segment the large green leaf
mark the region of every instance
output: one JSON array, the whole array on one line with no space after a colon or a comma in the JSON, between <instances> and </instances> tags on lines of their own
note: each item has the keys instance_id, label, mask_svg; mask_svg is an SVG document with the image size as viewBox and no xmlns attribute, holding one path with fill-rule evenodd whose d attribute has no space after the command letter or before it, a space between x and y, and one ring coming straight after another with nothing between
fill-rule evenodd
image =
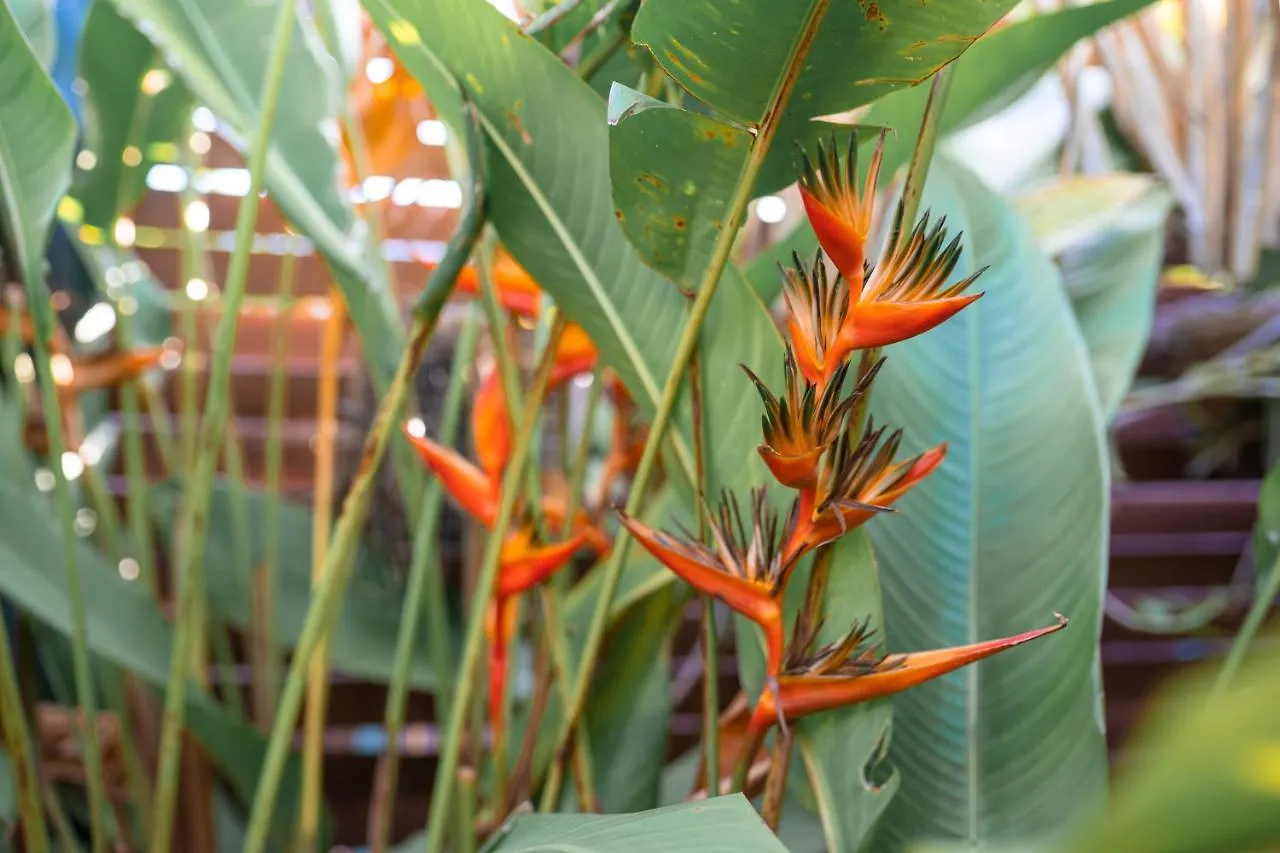
<instances>
[{"instance_id":1,"label":"large green leaf","mask_svg":"<svg viewBox=\"0 0 1280 853\"><path fill-rule=\"evenodd\" d=\"M147 172L157 160L174 160L174 142L186 131L192 97L183 84L171 78L151 43L109 3L94 3L85 23L81 44L80 71L87 87L87 133L95 161L91 169L79 173L71 193L82 203L84 221L99 228L111 228L117 216L133 207L143 193ZM160 66L160 70L147 79L147 73Z\"/></svg>"},{"instance_id":2,"label":"large green leaf","mask_svg":"<svg viewBox=\"0 0 1280 853\"><path fill-rule=\"evenodd\" d=\"M612 815L531 815L516 818L500 830L485 848L486 853L514 853L558 850L579 853L623 853L627 851L697 851L701 853L782 853L786 850L764 823L744 796L737 794L691 803L686 803L634 814Z\"/></svg>"},{"instance_id":3,"label":"large green leaf","mask_svg":"<svg viewBox=\"0 0 1280 853\"><path fill-rule=\"evenodd\" d=\"M36 56L42 67L49 68L53 60L56 47L56 25L51 0L6 0L18 26L25 34Z\"/></svg>"},{"instance_id":4,"label":"large green leaf","mask_svg":"<svg viewBox=\"0 0 1280 853\"><path fill-rule=\"evenodd\" d=\"M1023 95L1077 41L1148 5L1153 0L1106 0L1088 5L1071 7L1008 25L981 38L954 63L952 81L941 123L944 132L959 130L997 111ZM890 127L897 131L886 139L882 179L887 179L898 167L908 162L927 99L924 86L891 93L841 121ZM806 221L800 223L791 233L753 262L747 273L763 300L769 302L781 292L775 264L786 261L793 250L808 256L816 246L816 239ZM815 122L809 132L815 135L848 132L846 128ZM868 143L863 143L863 167L868 160Z\"/></svg>"},{"instance_id":5,"label":"large green leaf","mask_svg":"<svg viewBox=\"0 0 1280 853\"><path fill-rule=\"evenodd\" d=\"M376 554L364 547L357 553L352 584L344 600L340 618L328 644L331 663L337 671L379 682L389 682L392 671L400 601L395 592L368 582L368 578L387 577L388 573ZM239 566L236 557L233 504L226 486L220 483L214 490L209 513L209 533L205 539L205 565L210 599L217 611L242 630L249 629L251 621L251 591L248 586L250 576L260 568L266 556L267 495L257 490L247 490L248 537L251 566ZM286 501L281 504L279 519L280 555L277 571L276 630L282 644L291 648L299 635L311 600L311 565L312 517L308 508ZM158 524L167 527L178 514L180 493L167 486L156 494L155 511ZM432 684L431 667L424 650L414 656L409 678L413 685L424 689Z\"/></svg>"},{"instance_id":6,"label":"large green leaf","mask_svg":"<svg viewBox=\"0 0 1280 853\"><path fill-rule=\"evenodd\" d=\"M42 500L32 500L30 484L0 481L0 592L35 619L69 638L71 628L60 527L50 508ZM78 543L77 557L87 609L86 628L93 653L132 672L158 690L167 685L172 630L139 584L123 580L114 567L85 543ZM204 693L189 690L186 715L192 731L218 765L244 803L252 797L266 746L264 738L248 725L230 717ZM299 766L291 762L277 813L283 826L295 813Z\"/></svg>"},{"instance_id":7,"label":"large green leaf","mask_svg":"<svg viewBox=\"0 0 1280 853\"><path fill-rule=\"evenodd\" d=\"M488 145L489 213L505 246L598 346L603 362L617 371L644 412L653 413L687 313L687 300L672 284L642 264L614 219L610 187L605 102L558 59L483 0L368 0L366 7L406 68L420 80L445 121L458 121L458 85L465 85L477 107ZM781 344L771 320L736 270L730 270L711 306L702 335L707 434L717 438L707 446L708 493L725 486L738 490L763 479L765 471L752 452L759 435L755 419L738 417L740 405L751 386L737 364L748 364L768 382L781 377ZM686 394L674 423L683 451L665 455L669 471L692 474L689 407Z\"/></svg>"},{"instance_id":8,"label":"large green leaf","mask_svg":"<svg viewBox=\"0 0 1280 853\"><path fill-rule=\"evenodd\" d=\"M0 237L0 262L11 276L43 280L43 258L51 218L68 184L75 137L75 124L72 115L38 61L7 5L0 6L0 226L4 227Z\"/></svg>"},{"instance_id":9,"label":"large green leaf","mask_svg":"<svg viewBox=\"0 0 1280 853\"><path fill-rule=\"evenodd\" d=\"M1172 205L1172 196L1148 175L1116 174L1107 176L1064 178L1042 185L1022 195L1014 204L1030 224L1044 250L1056 257L1068 295L1087 347L1104 412L1110 422L1131 386L1150 333L1164 252L1164 225Z\"/></svg>"},{"instance_id":10,"label":"large green leaf","mask_svg":"<svg viewBox=\"0 0 1280 853\"><path fill-rule=\"evenodd\" d=\"M1056 270L1012 208L970 173L940 158L930 173L924 201L964 237L958 277L990 264L977 285L985 297L938 329L891 348L870 404L875 420L905 427L905 452L946 441L950 449L944 464L899 504L900 511L868 526L881 567L889 643L894 652L941 648L1009 635L1049 623L1057 610L1073 620L1064 633L1001 655L904 693L896 699L891 759L902 776L902 786L885 816L883 839L892 847L909 838L949 838L975 842L1053 835L1084 805L1094 803L1105 793L1106 763L1097 650L1106 567L1108 477L1102 416L1085 350Z\"/></svg>"},{"instance_id":11,"label":"large green leaf","mask_svg":"<svg viewBox=\"0 0 1280 853\"><path fill-rule=\"evenodd\" d=\"M388 284L376 276L379 265L369 262L365 236L354 229L352 213L339 185L337 106L339 94L335 62L319 48L319 39L311 19L300 15L286 65L279 104L267 160L265 186L293 226L313 240L329 262L365 348L365 354L375 378L385 376L396 362L403 342L402 323ZM112 0L117 9L148 37L195 96L229 126L239 141L250 139L256 126L268 46L266 35L274 29L275 4L243 0Z\"/></svg>"}]
</instances>

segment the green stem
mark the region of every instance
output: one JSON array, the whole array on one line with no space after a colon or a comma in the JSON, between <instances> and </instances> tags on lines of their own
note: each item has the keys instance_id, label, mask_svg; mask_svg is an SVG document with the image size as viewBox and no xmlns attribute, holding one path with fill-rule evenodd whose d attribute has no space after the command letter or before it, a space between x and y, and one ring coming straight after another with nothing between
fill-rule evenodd
<instances>
[{"instance_id":1,"label":"green stem","mask_svg":"<svg viewBox=\"0 0 1280 853\"><path fill-rule=\"evenodd\" d=\"M457 774L458 778L460 807L457 813L457 821L455 847L457 853L475 853L476 847L475 817L477 797L477 773L472 767L460 767Z\"/></svg>"},{"instance_id":2,"label":"green stem","mask_svg":"<svg viewBox=\"0 0 1280 853\"><path fill-rule=\"evenodd\" d=\"M1234 679L1236 673L1243 661L1251 643L1280 594L1280 555L1273 562L1269 573L1254 599L1245 620L1237 634L1215 682L1213 690L1214 696L1223 693Z\"/></svg>"},{"instance_id":3,"label":"green stem","mask_svg":"<svg viewBox=\"0 0 1280 853\"><path fill-rule=\"evenodd\" d=\"M572 519L583 502L587 466L589 461L593 435L593 424L603 392L604 381L602 368L598 364L592 374L592 382L589 392L583 419L583 426L568 475L569 497L565 518Z\"/></svg>"},{"instance_id":4,"label":"green stem","mask_svg":"<svg viewBox=\"0 0 1280 853\"><path fill-rule=\"evenodd\" d=\"M277 10L265 76L262 84L260 113L249 155L249 188L238 209L235 245L225 282L223 310L211 359L203 427L199 436L194 468L178 528L178 556L180 588L175 635L162 726L153 821L155 853L167 853L171 849L185 713L188 668L194 640L192 623L204 598L203 545L216 462L226 424L232 356L259 206L259 199L284 72L295 23L297 0L282 0Z\"/></svg>"},{"instance_id":5,"label":"green stem","mask_svg":"<svg viewBox=\"0 0 1280 853\"><path fill-rule=\"evenodd\" d=\"M562 0L560 2L532 20L524 29L525 35L534 36L548 29L573 12L582 4L583 0Z\"/></svg>"},{"instance_id":6,"label":"green stem","mask_svg":"<svg viewBox=\"0 0 1280 853\"><path fill-rule=\"evenodd\" d=\"M483 637L483 622L495 588L502 545L513 517L539 411L548 385L554 361L554 346L550 344L544 352L529 394L523 405L520 424L515 436L510 460L501 485L501 500L496 520L486 544L471 606L460 668L462 675L448 718L448 725L438 765L428 824L426 847L429 853L441 853L460 755L464 716L474 690ZM556 326L550 339L554 342L558 339L565 323L562 313L557 312Z\"/></svg>"},{"instance_id":7,"label":"green stem","mask_svg":"<svg viewBox=\"0 0 1280 853\"><path fill-rule=\"evenodd\" d=\"M9 640L9 628L0 609L0 728L3 732L6 753L13 768L17 787L19 813L25 842L29 853L48 853L50 846L42 801L40 782L35 762L36 756L21 698Z\"/></svg>"},{"instance_id":8,"label":"green stem","mask_svg":"<svg viewBox=\"0 0 1280 853\"><path fill-rule=\"evenodd\" d=\"M260 727L270 726L280 677L280 659L277 652L275 623L280 553L281 476L283 456L283 427L285 416L287 392L286 374L290 324L289 315L294 279L295 259L291 251L282 257L280 279L281 303L277 313L272 346L272 358L268 394L268 432L265 453L265 470L268 499L265 522L265 551L253 599L255 606L255 621L252 641L255 720Z\"/></svg>"},{"instance_id":9,"label":"green stem","mask_svg":"<svg viewBox=\"0 0 1280 853\"><path fill-rule=\"evenodd\" d=\"M703 746L708 779L718 780L720 764L719 742L718 641L714 602L712 597L703 597L703 634L702 638L704 671L703 700Z\"/></svg>"},{"instance_id":10,"label":"green stem","mask_svg":"<svg viewBox=\"0 0 1280 853\"><path fill-rule=\"evenodd\" d=\"M786 783L792 750L794 729L790 728L784 732L778 733L766 783L765 794L761 812L762 819L770 829L776 832L780 821L786 787Z\"/></svg>"},{"instance_id":11,"label":"green stem","mask_svg":"<svg viewBox=\"0 0 1280 853\"><path fill-rule=\"evenodd\" d=\"M134 725L130 709L130 692L137 687L129 683L130 675L118 667L111 666L104 675L104 692L109 706L115 711L118 721L118 728L127 781L138 830L145 850L150 848L151 831L150 818L146 808L152 797L150 780L133 736Z\"/></svg>"},{"instance_id":12,"label":"green stem","mask_svg":"<svg viewBox=\"0 0 1280 853\"><path fill-rule=\"evenodd\" d=\"M59 515L66 567L66 583L71 625L74 680L77 695L90 816L92 851L99 853L106 850L107 840L104 819L107 803L102 758L97 733L97 718L84 597L77 552L78 538L75 530L73 496L62 465L66 447L57 392L51 369L51 344L56 322L41 270L42 257L27 257L22 267L28 306L34 325L34 358L49 448L48 463L55 477L55 498Z\"/></svg>"},{"instance_id":13,"label":"green stem","mask_svg":"<svg viewBox=\"0 0 1280 853\"><path fill-rule=\"evenodd\" d=\"M472 193L460 225L440 265L433 272L427 287L414 308L414 320L409 342L389 386L380 403L363 448L360 465L343 505L320 580L315 589L284 683L246 832L245 853L262 853L266 845L272 813L288 755L312 657L334 626L376 480L376 475L408 389L420 363L443 306L452 293L458 274L473 250L485 220L480 140L473 110L468 103L468 135L472 150Z\"/></svg>"},{"instance_id":14,"label":"green stem","mask_svg":"<svg viewBox=\"0 0 1280 853\"><path fill-rule=\"evenodd\" d=\"M738 177L734 194L725 213L723 229L717 239L699 286L662 392L627 502L626 511L633 515L641 510L659 449L673 413L684 373L699 339L699 334L753 193L754 186L809 48L828 7L829 0L815 0L810 5L806 21L788 57L788 70L780 78L770 98L770 107L759 125L754 143ZM572 701L567 705L557 744L557 756L565 754L588 694L594 663L600 652L615 591L630 549L631 538L621 531L605 567L599 596L585 642L572 693ZM562 762L553 763L542 801L543 811L550 810L558 800L563 779Z\"/></svg>"},{"instance_id":15,"label":"green stem","mask_svg":"<svg viewBox=\"0 0 1280 853\"><path fill-rule=\"evenodd\" d=\"M149 491L145 469L142 425L137 388L131 381L120 387L124 433L124 450L127 484L126 512L132 541L140 571L140 578L145 583L155 601L159 600L160 590L154 562L155 548L151 525ZM121 343L127 347L127 340L121 332Z\"/></svg>"},{"instance_id":16,"label":"green stem","mask_svg":"<svg viewBox=\"0 0 1280 853\"><path fill-rule=\"evenodd\" d=\"M941 130L942 119L953 76L953 65L949 64L938 71L933 77L920 129L909 165L900 204L901 220L904 225L902 235L903 240L909 235L911 225L915 222L924 190L929 168Z\"/></svg>"},{"instance_id":17,"label":"green stem","mask_svg":"<svg viewBox=\"0 0 1280 853\"><path fill-rule=\"evenodd\" d=\"M371 815L369 845L373 853L381 853L388 843L398 775L400 734L403 728L413 655L418 637L419 616L425 616L429 653L433 668L433 704L438 725L452 702L453 651L448 624L445 589L438 557L436 536L443 496L438 480L432 479L426 489L415 531L411 563L397 638L395 656L384 716L387 751L379 765L380 778L374 789L384 792ZM444 396L442 421L438 441L446 447L455 442L469 369L473 362L479 336L478 316L470 311L457 342L449 380Z\"/></svg>"}]
</instances>

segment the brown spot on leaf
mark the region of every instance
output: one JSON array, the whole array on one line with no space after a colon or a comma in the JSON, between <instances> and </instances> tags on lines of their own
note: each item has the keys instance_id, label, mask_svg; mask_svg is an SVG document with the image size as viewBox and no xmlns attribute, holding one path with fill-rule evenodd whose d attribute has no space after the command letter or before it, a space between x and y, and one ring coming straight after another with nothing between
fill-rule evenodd
<instances>
[{"instance_id":1,"label":"brown spot on leaf","mask_svg":"<svg viewBox=\"0 0 1280 853\"><path fill-rule=\"evenodd\" d=\"M677 230L684 230L686 227L686 221L684 217L680 216L673 217L673 224Z\"/></svg>"}]
</instances>

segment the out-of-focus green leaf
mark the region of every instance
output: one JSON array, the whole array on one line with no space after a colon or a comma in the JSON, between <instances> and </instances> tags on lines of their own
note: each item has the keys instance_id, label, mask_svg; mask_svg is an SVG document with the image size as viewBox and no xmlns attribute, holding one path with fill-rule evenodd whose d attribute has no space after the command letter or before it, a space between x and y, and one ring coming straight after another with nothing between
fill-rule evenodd
<instances>
[{"instance_id":1,"label":"out-of-focus green leaf","mask_svg":"<svg viewBox=\"0 0 1280 853\"><path fill-rule=\"evenodd\" d=\"M688 301L672 284L644 265L614 219L610 185L605 102L566 65L486 3L464 0L369 0L365 6L408 71L422 83L441 117L458 129L458 86L465 86L477 107L488 144L488 210L505 247L597 345L603 363L618 372L643 413L652 417L688 311ZM706 445L707 494L716 494L722 486L741 491L767 476L754 451L759 435L756 421L739 417L740 404L751 385L737 364L745 363L771 383L781 378L781 343L774 325L736 270L730 270L709 310L701 338L706 434L717 437ZM687 394L677 409L672 429L684 447L683 455L669 446L663 457L675 483L692 481L692 439Z\"/></svg>"},{"instance_id":2,"label":"out-of-focus green leaf","mask_svg":"<svg viewBox=\"0 0 1280 853\"><path fill-rule=\"evenodd\" d=\"M43 257L53 213L68 184L76 129L72 115L35 55L6 4L0 10L0 257L11 278L43 279Z\"/></svg>"},{"instance_id":3,"label":"out-of-focus green leaf","mask_svg":"<svg viewBox=\"0 0 1280 853\"><path fill-rule=\"evenodd\" d=\"M53 60L56 47L57 27L52 8L52 0L5 0L18 26L26 36L37 59L42 67L49 68Z\"/></svg>"},{"instance_id":4,"label":"out-of-focus green leaf","mask_svg":"<svg viewBox=\"0 0 1280 853\"><path fill-rule=\"evenodd\" d=\"M71 629L60 528L50 508L40 500L32 500L32 486L0 481L0 593L41 623L67 637ZM123 580L114 566L84 543L77 543L84 595L87 603L86 626L93 654L117 664L162 691L167 684L172 630L140 585ZM251 727L228 716L206 693L194 691L188 693L186 716L191 729L244 803L251 799L265 752L265 740ZM299 785L298 762L289 765L275 819L279 827L291 826L295 815Z\"/></svg>"},{"instance_id":5,"label":"out-of-focus green leaf","mask_svg":"<svg viewBox=\"0 0 1280 853\"><path fill-rule=\"evenodd\" d=\"M958 130L1000 110L1025 93L1077 41L1148 5L1153 0L1106 0L1092 4L1070 7L1005 26L981 38L955 62L952 81L941 123L944 132ZM891 93L841 119L844 124L888 126L897 131L886 139L882 181L908 161L927 101L926 86ZM795 230L753 261L747 274L766 303L774 300L782 288L774 269L779 261L785 262L793 251L810 256L816 247L816 239L806 221L799 224ZM847 134L848 128L815 121L807 131L809 141L832 133ZM861 161L864 169L869 156L870 144L864 140Z\"/></svg>"},{"instance_id":6,"label":"out-of-focus green leaf","mask_svg":"<svg viewBox=\"0 0 1280 853\"><path fill-rule=\"evenodd\" d=\"M867 525L881 568L890 652L935 649L1001 637L1050 623L1056 610L1072 619L1067 630L897 695L890 758L901 775L901 787L886 813L878 839L887 850L917 838L960 839L973 843L1052 837L1083 808L1100 803L1106 791L1106 759L1097 650L1107 563L1108 473L1103 420L1086 353L1055 267L1013 209L966 170L940 158L930 172L924 202L964 237L955 279L990 266L974 287L986 296L939 328L890 348L870 405L875 421L905 428L904 453L947 442L950 451L938 470L897 504L899 511Z\"/></svg>"},{"instance_id":7,"label":"out-of-focus green leaf","mask_svg":"<svg viewBox=\"0 0 1280 853\"><path fill-rule=\"evenodd\" d=\"M391 591L361 580L388 575L375 553L364 547L357 553L352 583L343 603L341 615L329 643L330 660L336 670L378 682L389 682L392 670L400 602ZM252 566L238 566L233 532L235 515L228 489L220 483L213 492L205 541L205 568L211 604L237 627L248 630L251 619L251 599L248 581L266 557L266 494L255 490L247 490L248 537ZM277 579L276 631L283 645L291 648L299 636L311 598L311 543L312 517L309 509L287 501L281 503L279 523L280 549ZM177 514L179 494L171 485L156 491L155 510L157 522L166 532ZM424 650L415 655L410 671L410 684L421 689L432 685L431 667Z\"/></svg>"},{"instance_id":8,"label":"out-of-focus green leaf","mask_svg":"<svg viewBox=\"0 0 1280 853\"><path fill-rule=\"evenodd\" d=\"M17 810L17 795L16 782L14 778L12 765L6 754L0 751L0 822L11 824L15 821Z\"/></svg>"},{"instance_id":9,"label":"out-of-focus green leaf","mask_svg":"<svg viewBox=\"0 0 1280 853\"><path fill-rule=\"evenodd\" d=\"M1158 698L1145 724L1128 740L1125 760L1116 780L1110 803L1102 816L1082 814L1080 832L1060 848L1071 853L1233 853L1237 851L1274 849L1280 841L1280 719L1280 660L1272 653L1247 664L1229 690L1214 695L1208 671L1187 678Z\"/></svg>"},{"instance_id":10,"label":"out-of-focus green leaf","mask_svg":"<svg viewBox=\"0 0 1280 853\"><path fill-rule=\"evenodd\" d=\"M1060 179L1027 192L1015 202L1045 251L1055 255L1090 357L1094 378L1106 417L1110 422L1131 386L1150 333L1164 252L1165 222L1172 205L1172 196L1150 176L1131 174Z\"/></svg>"},{"instance_id":11,"label":"out-of-focus green leaf","mask_svg":"<svg viewBox=\"0 0 1280 853\"><path fill-rule=\"evenodd\" d=\"M78 172L71 194L81 202L83 221L98 228L112 228L117 217L135 206L145 188L146 175L155 162L176 160L176 141L185 136L192 102L186 87L167 70L152 44L109 3L94 3L85 23L81 45L80 70L87 87L86 114L87 133L94 160L92 168Z\"/></svg>"},{"instance_id":12,"label":"out-of-focus green leaf","mask_svg":"<svg viewBox=\"0 0 1280 853\"><path fill-rule=\"evenodd\" d=\"M627 853L631 851L697 851L701 853L786 853L786 849L767 827L743 795L735 794L632 814L610 815L582 815L542 814L517 817L497 833L484 849L486 853L515 853L558 850L579 853Z\"/></svg>"},{"instance_id":13,"label":"out-of-focus green leaf","mask_svg":"<svg viewBox=\"0 0 1280 853\"><path fill-rule=\"evenodd\" d=\"M316 243L330 265L358 333L375 380L382 381L396 363L403 344L403 324L388 283L379 278L379 265L370 261L366 235L359 233L339 180L337 105L340 94L335 63L323 51L312 19L300 15L287 60L265 177L266 188L292 225ZM116 8L154 44L195 97L219 117L241 143L252 136L257 120L268 47L264 35L274 27L275 4L241 0L112 0Z\"/></svg>"}]
</instances>

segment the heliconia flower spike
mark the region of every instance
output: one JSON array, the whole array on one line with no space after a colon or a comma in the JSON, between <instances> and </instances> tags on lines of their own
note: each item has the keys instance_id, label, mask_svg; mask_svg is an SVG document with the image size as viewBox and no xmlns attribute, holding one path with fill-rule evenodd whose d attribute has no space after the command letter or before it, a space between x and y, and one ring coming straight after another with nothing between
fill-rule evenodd
<instances>
[{"instance_id":1,"label":"heliconia flower spike","mask_svg":"<svg viewBox=\"0 0 1280 853\"><path fill-rule=\"evenodd\" d=\"M491 528L496 520L499 502L498 488L482 470L465 459L454 450L442 446L427 437L414 435L406 424L404 434L424 462L440 480L446 490L461 507L487 528Z\"/></svg>"},{"instance_id":2,"label":"heliconia flower spike","mask_svg":"<svg viewBox=\"0 0 1280 853\"><path fill-rule=\"evenodd\" d=\"M862 188L857 187L857 136L852 134L846 156L841 160L833 140L829 149L819 143L815 160L803 159L801 193L807 214L822 248L841 274L839 279L829 283L816 264L811 272L788 272L788 302L794 339L798 323L810 343L812 355L797 341L797 355L806 376L820 385L854 349L870 349L896 343L932 329L980 297L981 293L961 295L980 272L956 284L946 285L960 254L959 237L948 243L942 221L930 232L927 213L918 225L901 222L902 208L899 204L893 229L874 268L867 264L867 241L872 221L875 188L883 153L884 135L882 131ZM902 240L904 227L911 236Z\"/></svg>"},{"instance_id":3,"label":"heliconia flower spike","mask_svg":"<svg viewBox=\"0 0 1280 853\"><path fill-rule=\"evenodd\" d=\"M768 508L764 489L755 489L752 495L752 529L747 530L736 501L728 494L721 502L718 523L710 527L716 544L713 550L690 536L678 539L653 529L618 510L620 521L649 552L675 574L701 592L719 599L760 626L765 635L768 675L773 678L781 670L784 633L782 598L784 567L779 550L781 527L779 516Z\"/></svg>"},{"instance_id":4,"label":"heliconia flower spike","mask_svg":"<svg viewBox=\"0 0 1280 853\"><path fill-rule=\"evenodd\" d=\"M947 284L962 252L960 234L946 242L945 216L929 229L929 212L925 213L906 239L901 239L901 208L880 259L872 269L860 296L851 307L840 330L835 352L845 353L858 349L886 346L929 331L981 297L982 293L963 293L987 268L981 269L955 284Z\"/></svg>"},{"instance_id":5,"label":"heliconia flower spike","mask_svg":"<svg viewBox=\"0 0 1280 853\"><path fill-rule=\"evenodd\" d=\"M807 216L823 249L847 282L854 299L858 298L862 288L867 241L871 230L875 190L882 160L885 132L881 131L862 189L858 188L857 135L851 134L846 155L842 163L833 137L829 151L819 142L817 146L816 166L803 152L800 192Z\"/></svg>"},{"instance_id":6,"label":"heliconia flower spike","mask_svg":"<svg viewBox=\"0 0 1280 853\"><path fill-rule=\"evenodd\" d=\"M776 398L753 371L742 365L758 390L764 405L762 420L763 443L759 445L758 452L778 482L791 489L813 489L816 484L821 456L825 450L839 435L849 414L868 392L883 361L879 361L861 374L850 396L841 400L844 382L849 370L849 362L841 365L821 392L816 384L800 376L793 350L787 346L784 359L785 393Z\"/></svg>"},{"instance_id":7,"label":"heliconia flower spike","mask_svg":"<svg viewBox=\"0 0 1280 853\"><path fill-rule=\"evenodd\" d=\"M811 659L791 665L778 679L777 688L762 690L751 719L750 729L756 733L765 732L778 718L790 722L807 715L895 694L975 662L1065 628L1069 620L1057 613L1053 625L997 640L932 651L887 656L879 655L871 644L867 623L857 624L843 640L822 649Z\"/></svg>"},{"instance_id":8,"label":"heliconia flower spike","mask_svg":"<svg viewBox=\"0 0 1280 853\"><path fill-rule=\"evenodd\" d=\"M533 531L527 527L510 535L503 543L500 556L496 595L504 596L518 595L536 586L569 563L576 553L587 543L588 535L587 530L580 530L565 541L545 546L535 546Z\"/></svg>"},{"instance_id":9,"label":"heliconia flower spike","mask_svg":"<svg viewBox=\"0 0 1280 853\"><path fill-rule=\"evenodd\" d=\"M879 428L869 419L859 438L856 433L857 425L853 422L825 454L816 487L812 493L802 492L797 521L783 551L783 563L790 565L807 551L838 538L883 511L935 469L945 456L946 444L940 445L902 462L894 463L893 458L901 440L902 430L896 431L881 443L886 428Z\"/></svg>"},{"instance_id":10,"label":"heliconia flower spike","mask_svg":"<svg viewBox=\"0 0 1280 853\"><path fill-rule=\"evenodd\" d=\"M850 292L847 284L841 276L829 277L820 252L811 264L806 264L793 252L793 267L780 267L784 280L783 294L787 313L787 327L797 364L804 377L822 391L843 358L836 358L835 348L850 305Z\"/></svg>"},{"instance_id":11,"label":"heliconia flower spike","mask_svg":"<svg viewBox=\"0 0 1280 853\"><path fill-rule=\"evenodd\" d=\"M481 468L489 478L492 488L496 491L500 485L510 452L512 440L512 425L500 374L496 368L491 367L483 375L473 403L471 419L474 451Z\"/></svg>"},{"instance_id":12,"label":"heliconia flower spike","mask_svg":"<svg viewBox=\"0 0 1280 853\"><path fill-rule=\"evenodd\" d=\"M490 726L496 740L500 738L505 721L503 713L508 669L508 643L515 630L518 611L514 598L499 595L495 597L486 610L484 629L488 650L486 664L488 688L488 710Z\"/></svg>"}]
</instances>

